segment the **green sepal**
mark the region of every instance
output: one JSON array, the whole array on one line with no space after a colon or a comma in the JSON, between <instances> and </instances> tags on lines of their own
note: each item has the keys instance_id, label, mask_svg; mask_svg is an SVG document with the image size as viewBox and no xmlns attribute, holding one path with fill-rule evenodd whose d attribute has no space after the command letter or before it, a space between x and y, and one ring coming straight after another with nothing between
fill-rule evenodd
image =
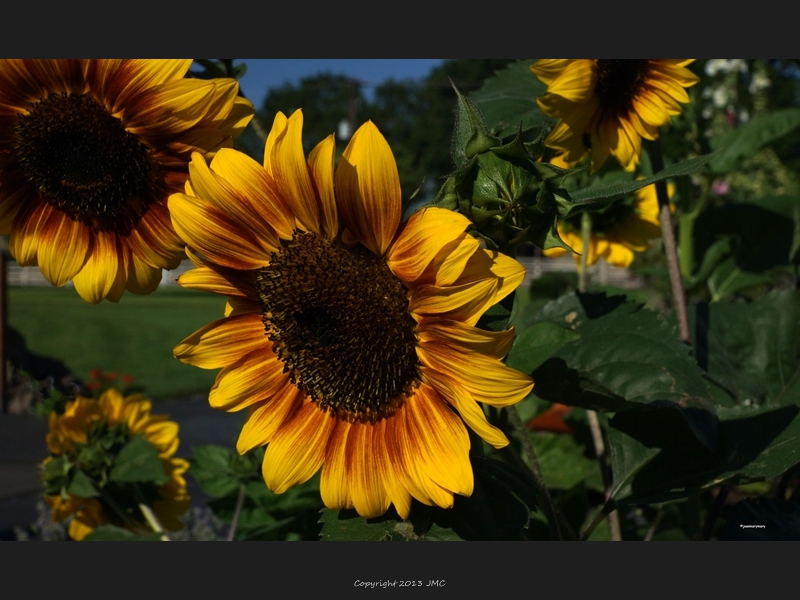
<instances>
[{"instance_id":1,"label":"green sepal","mask_svg":"<svg viewBox=\"0 0 800 600\"><path fill-rule=\"evenodd\" d=\"M484 119L479 109L467 98L463 95L451 81L457 96L457 108L455 125L451 149L451 155L454 162L459 168L465 165L468 160L481 153L501 144L500 140L491 134L486 126Z\"/></svg>"}]
</instances>

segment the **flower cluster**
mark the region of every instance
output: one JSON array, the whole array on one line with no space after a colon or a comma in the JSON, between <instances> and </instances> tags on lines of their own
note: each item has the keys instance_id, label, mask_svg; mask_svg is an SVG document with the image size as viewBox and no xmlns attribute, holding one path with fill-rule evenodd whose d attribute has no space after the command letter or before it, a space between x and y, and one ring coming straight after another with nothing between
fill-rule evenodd
<instances>
[{"instance_id":1,"label":"flower cluster","mask_svg":"<svg viewBox=\"0 0 800 600\"><path fill-rule=\"evenodd\" d=\"M151 415L151 403L139 394L125 397L118 390L111 388L97 399L80 396L67 404L63 414L51 413L46 441L50 455L42 464L45 499L52 509L54 521L61 521L72 516L68 531L71 538L80 541L100 525L113 524L136 531L150 530L140 504L150 504L161 525L168 530L179 530L182 526L179 517L188 509L189 501L184 474L190 465L187 461L174 456L179 444L177 423L169 421L167 415ZM129 466L147 464L148 459L156 472L137 473Z\"/></svg>"}]
</instances>

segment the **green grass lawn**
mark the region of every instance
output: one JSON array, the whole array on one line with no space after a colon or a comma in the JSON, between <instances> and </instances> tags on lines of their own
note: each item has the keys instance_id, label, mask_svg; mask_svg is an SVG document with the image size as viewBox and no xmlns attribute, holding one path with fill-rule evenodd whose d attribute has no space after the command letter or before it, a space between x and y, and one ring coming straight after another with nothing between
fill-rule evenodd
<instances>
[{"instance_id":1,"label":"green grass lawn","mask_svg":"<svg viewBox=\"0 0 800 600\"><path fill-rule=\"evenodd\" d=\"M91 305L83 301L72 288L9 288L8 293L8 324L22 335L29 352L62 361L74 374L86 381L90 370L98 368L104 371L132 375L135 386L140 386L150 398L163 398L208 392L217 373L186 365L174 358L172 352L173 346L202 326L223 316L225 297L170 286L160 288L150 296L139 296L126 292L118 304L105 301L97 305Z\"/></svg>"}]
</instances>

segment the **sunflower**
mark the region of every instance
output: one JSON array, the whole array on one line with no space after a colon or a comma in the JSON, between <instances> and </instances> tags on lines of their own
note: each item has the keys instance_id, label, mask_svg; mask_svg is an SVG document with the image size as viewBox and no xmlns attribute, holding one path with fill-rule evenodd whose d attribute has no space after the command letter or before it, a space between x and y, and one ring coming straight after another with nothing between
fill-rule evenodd
<instances>
[{"instance_id":1,"label":"sunflower","mask_svg":"<svg viewBox=\"0 0 800 600\"><path fill-rule=\"evenodd\" d=\"M636 191L632 201L619 200L603 211L592 213L592 229L586 266L591 266L602 257L610 264L626 269L633 262L634 252L642 252L648 248L650 240L661 237L659 210L655 185L650 185ZM575 262L580 265L580 256L583 252L583 246L581 226L581 214L558 222L558 231L563 241L575 251ZM542 252L546 256L555 257L563 255L567 250L561 248L551 248ZM668 183L668 195L671 199L675 189L674 184Z\"/></svg>"},{"instance_id":2,"label":"sunflower","mask_svg":"<svg viewBox=\"0 0 800 600\"><path fill-rule=\"evenodd\" d=\"M69 536L80 541L98 526L109 523L130 527L133 523L147 529L136 502L132 504L133 490L124 483L109 481L109 472L119 451L135 436L141 436L157 449L166 481L163 485L138 483L138 493L152 503L152 510L166 530L181 530L182 524L179 518L188 508L189 500L184 475L190 465L186 460L174 457L179 444L177 423L169 421L167 415L150 415L151 403L140 394L123 397L118 390L110 388L97 399L80 396L67 404L63 414L51 413L46 441L50 455L42 464L46 500L52 509L53 520L57 522L73 516L69 526ZM84 497L68 491L64 475L75 468L103 489Z\"/></svg>"},{"instance_id":3,"label":"sunflower","mask_svg":"<svg viewBox=\"0 0 800 600\"><path fill-rule=\"evenodd\" d=\"M206 155L227 146L242 132L254 113L251 103L238 95L238 85L234 79L201 80L184 78L192 60L120 60L0 60L0 234L9 234L9 249L20 266L38 266L49 282L60 287L73 280L75 289L86 302L118 301L125 289L142 295L154 291L160 282L162 269L174 269L184 257L182 245L172 227L165 203L169 194L183 189L191 154L196 151Z\"/></svg>"},{"instance_id":4,"label":"sunflower","mask_svg":"<svg viewBox=\"0 0 800 600\"><path fill-rule=\"evenodd\" d=\"M451 507L454 494L471 495L474 478L469 459L470 440L465 423L496 448L509 443L501 431L488 423L479 402L500 408L517 402L533 388L531 378L501 364L514 339L514 330L491 332L474 327L482 313L521 284L525 271L515 260L484 248L465 231L470 222L462 215L436 207L418 212L401 225L401 192L395 159L385 139L371 121L361 126L350 141L334 173L335 136L331 135L315 147L306 160L302 147L302 113L277 114L266 144L264 166L233 150L220 150L208 166L200 155L193 156L186 193L170 196L171 219L197 267L178 278L182 286L229 296L224 317L198 330L175 347L174 355L187 364L220 371L208 398L213 407L228 411L248 410L237 444L239 453L267 444L262 471L267 486L277 494L312 477L321 468L321 497L328 508L353 508L364 517L380 516L393 504L401 518L408 518L412 497L430 506Z\"/></svg>"},{"instance_id":5,"label":"sunflower","mask_svg":"<svg viewBox=\"0 0 800 600\"><path fill-rule=\"evenodd\" d=\"M560 120L544 141L547 146L562 152L565 163L575 164L590 150L592 172L599 171L611 152L626 171L633 171L641 158L642 138L653 140L658 138L658 128L667 125L672 117L681 113L680 103L689 103L689 98L684 88L694 85L700 79L685 67L695 59L628 59L618 60L596 59L541 59L530 67L534 74L547 85L547 94L536 101L545 114Z\"/></svg>"}]
</instances>

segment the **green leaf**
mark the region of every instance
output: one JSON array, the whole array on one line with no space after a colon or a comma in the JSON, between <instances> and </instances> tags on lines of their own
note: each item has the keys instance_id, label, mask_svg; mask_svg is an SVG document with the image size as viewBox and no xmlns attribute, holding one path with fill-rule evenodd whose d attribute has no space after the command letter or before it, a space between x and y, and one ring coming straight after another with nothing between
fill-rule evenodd
<instances>
[{"instance_id":1,"label":"green leaf","mask_svg":"<svg viewBox=\"0 0 800 600\"><path fill-rule=\"evenodd\" d=\"M535 449L543 477L549 489L568 490L584 482L587 487L599 491L604 491L600 477L600 468L597 462L584 456L584 448L580 446L573 436L553 433L542 432L531 434L531 439Z\"/></svg>"},{"instance_id":2,"label":"green leaf","mask_svg":"<svg viewBox=\"0 0 800 600\"><path fill-rule=\"evenodd\" d=\"M609 421L608 435L614 481L612 496L617 504L648 504L681 497L722 484L738 484L769 479L778 475L800 461L800 408L796 406L772 407L718 407L719 448L713 452L699 444L695 438L675 425L676 414L647 411L619 413Z\"/></svg>"},{"instance_id":3,"label":"green leaf","mask_svg":"<svg viewBox=\"0 0 800 600\"><path fill-rule=\"evenodd\" d=\"M699 171L704 165L715 157L717 153L711 153L671 165L655 174L639 180L631 181L617 181L581 189L569 194L573 202L560 204L559 209L560 218L567 218L588 210L598 210L604 208L614 201L630 194L637 190L662 180L688 175Z\"/></svg>"},{"instance_id":4,"label":"green leaf","mask_svg":"<svg viewBox=\"0 0 800 600\"><path fill-rule=\"evenodd\" d=\"M427 534L432 528L424 531L416 530L414 524L410 521L401 521L392 511L381 517L373 519L365 519L358 516L354 510L344 510L338 511L324 508L320 521L323 525L321 536L321 541L423 541L427 539ZM436 527L432 541L439 541L446 540L455 541L460 539L451 531Z\"/></svg>"},{"instance_id":5,"label":"green leaf","mask_svg":"<svg viewBox=\"0 0 800 600\"><path fill-rule=\"evenodd\" d=\"M214 497L222 497L232 493L237 493L240 485L240 476L234 470L232 466L239 458L238 453L226 447L214 445L193 446L194 459L191 463L189 473L200 485L204 492Z\"/></svg>"},{"instance_id":6,"label":"green leaf","mask_svg":"<svg viewBox=\"0 0 800 600\"><path fill-rule=\"evenodd\" d=\"M100 525L84 538L82 541L160 541L163 534L156 532L143 535L137 535L125 529L111 525Z\"/></svg>"},{"instance_id":7,"label":"green leaf","mask_svg":"<svg viewBox=\"0 0 800 600\"><path fill-rule=\"evenodd\" d=\"M771 196L730 204L706 210L698 218L693 229L695 255L702 258L700 269L692 278L691 285L695 286L706 280L715 302L744 289L767 283L779 276L779 270L791 263L792 247L794 236L794 209L800 202L800 196Z\"/></svg>"},{"instance_id":8,"label":"green leaf","mask_svg":"<svg viewBox=\"0 0 800 600\"><path fill-rule=\"evenodd\" d=\"M67 489L69 493L82 498L89 498L99 496L100 494L95 487L93 481L81 470L76 471L71 480Z\"/></svg>"},{"instance_id":9,"label":"green leaf","mask_svg":"<svg viewBox=\"0 0 800 600\"><path fill-rule=\"evenodd\" d=\"M471 100L482 110L489 128L497 137L505 137L518 132L521 124L523 130L542 126L548 118L539 109L536 99L546 93L546 85L533 74L529 67L536 62L536 58L516 62L486 81L481 89L470 95Z\"/></svg>"},{"instance_id":10,"label":"green leaf","mask_svg":"<svg viewBox=\"0 0 800 600\"><path fill-rule=\"evenodd\" d=\"M156 448L141 436L135 436L121 449L110 472L110 480L117 482L133 482L138 483L151 482L157 485L162 485L169 480L165 473Z\"/></svg>"},{"instance_id":11,"label":"green leaf","mask_svg":"<svg viewBox=\"0 0 800 600\"><path fill-rule=\"evenodd\" d=\"M739 159L752 156L763 147L791 132L800 124L800 108L788 108L757 116L733 131L724 135L711 138L710 143L712 148L719 151L710 166L714 173L723 173L733 170L736 166Z\"/></svg>"},{"instance_id":12,"label":"green leaf","mask_svg":"<svg viewBox=\"0 0 800 600\"><path fill-rule=\"evenodd\" d=\"M753 302L702 304L691 307L690 320L698 364L707 372L712 382L727 392L732 402L776 406L785 406L800 402L800 292L788 290L771 293Z\"/></svg>"},{"instance_id":13,"label":"green leaf","mask_svg":"<svg viewBox=\"0 0 800 600\"><path fill-rule=\"evenodd\" d=\"M554 358L562 360L567 368L576 371L580 376L602 389L625 400L616 409L626 408L625 404L647 404L657 401L667 401L684 407L695 406L706 406L706 400L710 395L701 371L689 354L689 349L679 341L674 323L634 302L627 302L617 305L612 311L594 318L587 314L585 320L581 319L577 310L569 312L575 315L571 324L580 335L579 339L566 343L554 354ZM590 297L581 294L577 299L590 302ZM556 401L570 404L567 398ZM546 364L535 371L540 373ZM536 393L543 398L540 388ZM536 374L533 379L539 384Z\"/></svg>"},{"instance_id":14,"label":"green leaf","mask_svg":"<svg viewBox=\"0 0 800 600\"><path fill-rule=\"evenodd\" d=\"M551 322L546 321L537 323L524 329L518 335L506 359L506 365L525 373L530 373L550 357L565 344L580 337L578 333Z\"/></svg>"}]
</instances>

